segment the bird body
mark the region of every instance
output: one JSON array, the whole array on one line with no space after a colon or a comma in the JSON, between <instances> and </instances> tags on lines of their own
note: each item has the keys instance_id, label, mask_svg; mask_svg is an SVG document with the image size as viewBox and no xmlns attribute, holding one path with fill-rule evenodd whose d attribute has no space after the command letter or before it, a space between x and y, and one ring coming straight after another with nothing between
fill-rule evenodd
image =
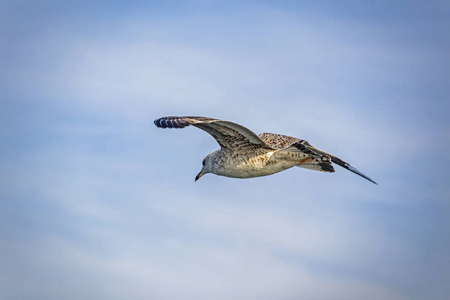
<instances>
[{"instance_id":1,"label":"bird body","mask_svg":"<svg viewBox=\"0 0 450 300\"><path fill-rule=\"evenodd\" d=\"M212 173L223 176L237 178L248 178L264 176L273 174L287 169L293 167L295 163L283 160L276 159L275 151L265 150L253 152L244 152L237 155L235 153L228 151L218 150L211 155L212 162Z\"/></svg>"},{"instance_id":2,"label":"bird body","mask_svg":"<svg viewBox=\"0 0 450 300\"><path fill-rule=\"evenodd\" d=\"M183 128L190 125L203 129L214 137L222 148L207 155L203 161L203 166L195 181L205 174L210 173L223 176L237 178L249 178L270 175L297 166L304 168L326 172L334 172L333 162L346 169L376 184L377 183L347 163L338 158L312 146L305 140L278 134L264 133L257 135L242 125L227 121L202 117L165 117L155 120L155 126L163 128Z\"/></svg>"}]
</instances>

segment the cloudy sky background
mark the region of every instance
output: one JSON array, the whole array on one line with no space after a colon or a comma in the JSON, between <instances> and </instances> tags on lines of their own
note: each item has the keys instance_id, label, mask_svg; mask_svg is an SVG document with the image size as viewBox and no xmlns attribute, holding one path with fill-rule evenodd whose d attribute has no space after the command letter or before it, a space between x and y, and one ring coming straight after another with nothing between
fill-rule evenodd
<instances>
[{"instance_id":1,"label":"cloudy sky background","mask_svg":"<svg viewBox=\"0 0 450 300\"><path fill-rule=\"evenodd\" d=\"M0 1L0 299L446 299L450 291L450 158L450 117L450 4L446 1L167 1L163 4L149 1L27 1ZM208 175L193 183L204 156L219 147L211 137L196 128L164 131L153 126L153 120L164 115L200 115L238 122L258 133L271 132L296 136L351 163L380 184L375 185L339 167L333 175L296 168L268 177L240 180Z\"/></svg>"}]
</instances>

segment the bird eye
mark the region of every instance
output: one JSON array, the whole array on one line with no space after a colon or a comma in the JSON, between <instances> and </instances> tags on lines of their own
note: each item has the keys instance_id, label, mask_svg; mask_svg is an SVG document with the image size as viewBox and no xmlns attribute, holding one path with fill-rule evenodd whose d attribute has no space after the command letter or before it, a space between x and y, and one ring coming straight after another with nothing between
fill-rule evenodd
<instances>
[{"instance_id":1,"label":"bird eye","mask_svg":"<svg viewBox=\"0 0 450 300\"><path fill-rule=\"evenodd\" d=\"M203 159L202 163L203 167L204 165L205 167L206 159Z\"/></svg>"}]
</instances>

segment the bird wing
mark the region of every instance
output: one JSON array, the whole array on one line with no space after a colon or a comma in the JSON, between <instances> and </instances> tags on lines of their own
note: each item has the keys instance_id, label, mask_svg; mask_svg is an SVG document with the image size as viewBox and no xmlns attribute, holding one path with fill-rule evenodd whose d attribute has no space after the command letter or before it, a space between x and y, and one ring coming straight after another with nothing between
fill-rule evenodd
<instances>
[{"instance_id":1,"label":"bird wing","mask_svg":"<svg viewBox=\"0 0 450 300\"><path fill-rule=\"evenodd\" d=\"M273 147L280 149L279 151L288 153L301 151L300 152L306 154L304 155L314 158L310 161L297 166L301 167L316 170L330 172L334 172L332 162L376 184L376 182L348 163L335 156L318 149L309 144L307 141L292 137L283 135L267 133L263 133L259 135L262 140Z\"/></svg>"},{"instance_id":2,"label":"bird wing","mask_svg":"<svg viewBox=\"0 0 450 300\"><path fill-rule=\"evenodd\" d=\"M284 135L279 134L267 133L260 133L259 138L269 145L277 149L282 149L292 145L293 144L297 142L303 141L303 140L296 138Z\"/></svg>"},{"instance_id":3,"label":"bird wing","mask_svg":"<svg viewBox=\"0 0 450 300\"><path fill-rule=\"evenodd\" d=\"M373 180L354 167L352 166L348 163L344 161L339 158L332 155L328 155L331 157L332 162L360 176L377 185L379 184Z\"/></svg>"},{"instance_id":4,"label":"bird wing","mask_svg":"<svg viewBox=\"0 0 450 300\"><path fill-rule=\"evenodd\" d=\"M183 128L190 125L197 127L207 132L212 135L223 149L233 150L233 151L237 150L261 148L273 149L253 132L245 127L232 122L209 118L203 117L176 117L163 117L156 120L154 122L157 127L164 128Z\"/></svg>"}]
</instances>

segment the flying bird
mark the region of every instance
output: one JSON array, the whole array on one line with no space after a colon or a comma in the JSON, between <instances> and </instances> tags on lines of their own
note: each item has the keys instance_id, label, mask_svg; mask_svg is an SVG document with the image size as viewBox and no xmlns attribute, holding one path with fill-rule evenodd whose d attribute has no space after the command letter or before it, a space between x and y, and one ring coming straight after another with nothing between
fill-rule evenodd
<instances>
[{"instance_id":1,"label":"flying bird","mask_svg":"<svg viewBox=\"0 0 450 300\"><path fill-rule=\"evenodd\" d=\"M346 162L334 156L312 146L305 140L279 134L265 133L258 135L241 125L227 121L205 117L171 116L160 118L154 121L156 126L162 128L183 128L191 125L201 129L213 136L220 145L220 149L209 154L203 159L202 168L196 177L195 181L207 173L211 173L222 176L237 178L249 178L270 175L296 166L308 169L326 172L335 172L333 165L334 163L376 184L377 183Z\"/></svg>"}]
</instances>

